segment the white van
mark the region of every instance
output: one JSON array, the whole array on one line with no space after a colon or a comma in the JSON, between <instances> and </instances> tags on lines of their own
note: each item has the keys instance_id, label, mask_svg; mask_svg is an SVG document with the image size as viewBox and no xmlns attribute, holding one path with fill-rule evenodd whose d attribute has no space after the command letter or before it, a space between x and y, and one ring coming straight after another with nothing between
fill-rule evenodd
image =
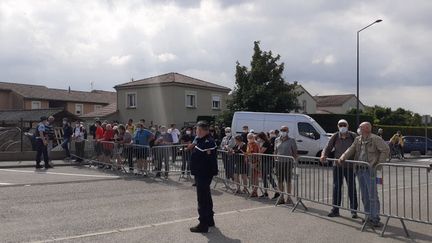
<instances>
[{"instance_id":1,"label":"white van","mask_svg":"<svg viewBox=\"0 0 432 243\"><path fill-rule=\"evenodd\" d=\"M264 132L268 132L271 130L280 130L281 126L287 126L289 129L289 136L296 140L299 155L315 156L319 157L323 149L329 141L329 136L319 124L312 118L304 114L292 113L276 113L254 112L235 112L233 118L231 127L233 135L242 133L242 127L246 124L249 128L249 130L253 129L255 133Z\"/></svg>"}]
</instances>

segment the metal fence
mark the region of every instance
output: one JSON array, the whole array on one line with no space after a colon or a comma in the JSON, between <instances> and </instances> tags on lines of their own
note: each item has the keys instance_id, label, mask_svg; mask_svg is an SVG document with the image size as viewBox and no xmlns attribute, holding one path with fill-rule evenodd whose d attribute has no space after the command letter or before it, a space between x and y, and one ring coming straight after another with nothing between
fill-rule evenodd
<instances>
[{"instance_id":1,"label":"metal fence","mask_svg":"<svg viewBox=\"0 0 432 243\"><path fill-rule=\"evenodd\" d=\"M360 161L345 161L341 166L332 158L323 163L316 157L301 156L295 160L294 157L263 154L251 154L218 150L218 174L214 179L215 187L222 182L226 190L249 198L261 195L264 199L269 197L268 192L273 193L277 204L281 201L293 204L292 212L296 210L300 204L307 211L305 203L310 202L365 215L365 219L361 228L362 232L367 225L369 217L374 213L386 219L381 233L382 237L385 232L390 218L399 219L407 236L409 236L404 220L432 225L432 190L430 186L432 165L421 165L386 163L373 167L368 163ZM145 146L110 142L87 142L84 151L79 151L75 153L79 158L86 159L91 166L145 176L166 177L170 174L190 178L190 167L191 151L184 145Z\"/></svg>"}]
</instances>

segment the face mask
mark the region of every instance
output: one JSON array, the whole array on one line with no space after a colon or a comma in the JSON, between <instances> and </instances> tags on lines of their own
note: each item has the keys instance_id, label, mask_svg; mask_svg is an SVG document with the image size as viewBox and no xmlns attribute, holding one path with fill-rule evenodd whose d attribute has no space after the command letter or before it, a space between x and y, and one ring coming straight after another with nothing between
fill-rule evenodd
<instances>
[{"instance_id":1,"label":"face mask","mask_svg":"<svg viewBox=\"0 0 432 243\"><path fill-rule=\"evenodd\" d=\"M288 134L289 133L283 131L281 132L280 133L282 137L286 137Z\"/></svg>"},{"instance_id":2,"label":"face mask","mask_svg":"<svg viewBox=\"0 0 432 243\"><path fill-rule=\"evenodd\" d=\"M225 133L227 137L228 136L231 136L231 133L227 132L229 133Z\"/></svg>"},{"instance_id":3,"label":"face mask","mask_svg":"<svg viewBox=\"0 0 432 243\"><path fill-rule=\"evenodd\" d=\"M248 142L251 143L255 142L255 140L253 139L248 139Z\"/></svg>"},{"instance_id":4,"label":"face mask","mask_svg":"<svg viewBox=\"0 0 432 243\"><path fill-rule=\"evenodd\" d=\"M258 138L257 141L258 143L262 143L264 141L262 139Z\"/></svg>"},{"instance_id":5,"label":"face mask","mask_svg":"<svg viewBox=\"0 0 432 243\"><path fill-rule=\"evenodd\" d=\"M357 134L361 136L362 134L361 129L359 127L357 130Z\"/></svg>"},{"instance_id":6,"label":"face mask","mask_svg":"<svg viewBox=\"0 0 432 243\"><path fill-rule=\"evenodd\" d=\"M66 125L68 123L65 121L63 121L63 125Z\"/></svg>"},{"instance_id":7,"label":"face mask","mask_svg":"<svg viewBox=\"0 0 432 243\"><path fill-rule=\"evenodd\" d=\"M271 133L270 138L275 138L277 136L274 134L272 134Z\"/></svg>"},{"instance_id":8,"label":"face mask","mask_svg":"<svg viewBox=\"0 0 432 243\"><path fill-rule=\"evenodd\" d=\"M163 135L165 135L167 133L164 131L160 133Z\"/></svg>"},{"instance_id":9,"label":"face mask","mask_svg":"<svg viewBox=\"0 0 432 243\"><path fill-rule=\"evenodd\" d=\"M248 133L248 130L243 130L243 133Z\"/></svg>"},{"instance_id":10,"label":"face mask","mask_svg":"<svg viewBox=\"0 0 432 243\"><path fill-rule=\"evenodd\" d=\"M346 127L339 127L339 132L344 133L346 133L348 130L348 128Z\"/></svg>"},{"instance_id":11,"label":"face mask","mask_svg":"<svg viewBox=\"0 0 432 243\"><path fill-rule=\"evenodd\" d=\"M77 124L76 123L76 127L79 127L81 125Z\"/></svg>"},{"instance_id":12,"label":"face mask","mask_svg":"<svg viewBox=\"0 0 432 243\"><path fill-rule=\"evenodd\" d=\"M186 131L186 134L189 135L191 134L191 131Z\"/></svg>"}]
</instances>

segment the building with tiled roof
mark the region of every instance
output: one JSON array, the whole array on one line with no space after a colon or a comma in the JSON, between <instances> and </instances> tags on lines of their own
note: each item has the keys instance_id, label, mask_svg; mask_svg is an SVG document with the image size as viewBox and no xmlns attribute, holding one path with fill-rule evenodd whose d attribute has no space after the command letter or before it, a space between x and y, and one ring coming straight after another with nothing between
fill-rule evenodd
<instances>
[{"instance_id":1,"label":"building with tiled roof","mask_svg":"<svg viewBox=\"0 0 432 243\"><path fill-rule=\"evenodd\" d=\"M196 122L197 116L218 116L226 107L226 102L230 89L221 85L177 73L173 72L121 84L114 87L117 91L117 106L119 121L127 121L130 117L135 121L142 119L154 124L164 125L175 124L180 127L186 124Z\"/></svg>"},{"instance_id":2,"label":"building with tiled roof","mask_svg":"<svg viewBox=\"0 0 432 243\"><path fill-rule=\"evenodd\" d=\"M354 108L356 108L357 98L354 94L344 94L340 95L332 95L318 96L314 96L317 103L317 113L326 114L345 114ZM361 111L365 108L364 104L360 101L359 107Z\"/></svg>"},{"instance_id":3,"label":"building with tiled roof","mask_svg":"<svg viewBox=\"0 0 432 243\"><path fill-rule=\"evenodd\" d=\"M96 90L90 91L82 91L58 89L49 88L45 86L39 85L0 82L0 110L22 110L41 109L62 108L73 114L80 116L94 111L116 102L116 93L107 91Z\"/></svg>"}]
</instances>

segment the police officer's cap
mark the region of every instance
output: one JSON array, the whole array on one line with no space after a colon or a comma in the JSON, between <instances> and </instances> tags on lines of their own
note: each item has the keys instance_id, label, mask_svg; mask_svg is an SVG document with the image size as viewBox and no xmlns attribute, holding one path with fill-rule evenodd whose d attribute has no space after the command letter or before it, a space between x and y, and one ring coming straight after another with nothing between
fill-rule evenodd
<instances>
[{"instance_id":1,"label":"police officer's cap","mask_svg":"<svg viewBox=\"0 0 432 243\"><path fill-rule=\"evenodd\" d=\"M196 126L205 130L208 130L209 128L209 124L207 122L203 121L199 121Z\"/></svg>"}]
</instances>

